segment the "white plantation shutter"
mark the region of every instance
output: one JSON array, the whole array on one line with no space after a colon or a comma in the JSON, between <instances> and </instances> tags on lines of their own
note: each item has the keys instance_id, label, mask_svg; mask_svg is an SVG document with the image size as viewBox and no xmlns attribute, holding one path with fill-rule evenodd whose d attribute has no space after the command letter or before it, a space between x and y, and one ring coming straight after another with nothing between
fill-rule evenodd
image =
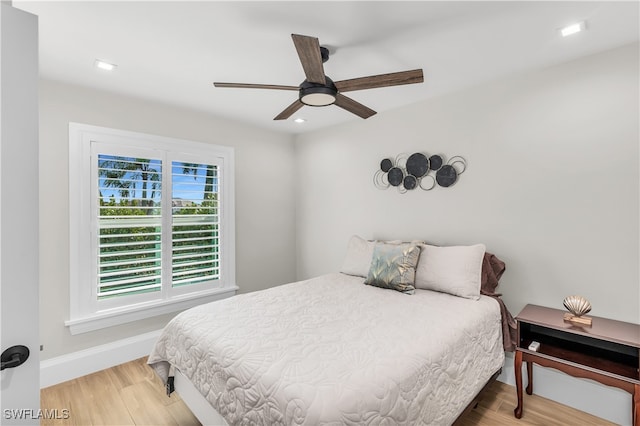
<instances>
[{"instance_id":1,"label":"white plantation shutter","mask_svg":"<svg viewBox=\"0 0 640 426\"><path fill-rule=\"evenodd\" d=\"M97 158L98 229L97 244L98 249L97 300L162 291L162 283L171 283L172 288L204 284L220 278L220 263L219 178L217 165L192 163L185 161L169 161L170 153L160 159L127 157L98 153ZM171 205L162 203L163 196L170 193ZM163 237L163 230L170 227L171 232ZM169 163L171 173L162 173ZM163 258L169 258L170 262L163 262Z\"/></svg>"},{"instance_id":2,"label":"white plantation shutter","mask_svg":"<svg viewBox=\"0 0 640 426\"><path fill-rule=\"evenodd\" d=\"M218 195L218 167L210 164L193 164L173 162L172 167L172 285L174 287L204 282L218 279L220 274L220 241L219 237L220 225L218 210L220 201Z\"/></svg>"},{"instance_id":3,"label":"white plantation shutter","mask_svg":"<svg viewBox=\"0 0 640 426\"><path fill-rule=\"evenodd\" d=\"M160 291L162 274L162 224L161 203L162 169L161 160L142 158L136 158L99 154L97 159L98 175L98 277L97 299Z\"/></svg>"}]
</instances>

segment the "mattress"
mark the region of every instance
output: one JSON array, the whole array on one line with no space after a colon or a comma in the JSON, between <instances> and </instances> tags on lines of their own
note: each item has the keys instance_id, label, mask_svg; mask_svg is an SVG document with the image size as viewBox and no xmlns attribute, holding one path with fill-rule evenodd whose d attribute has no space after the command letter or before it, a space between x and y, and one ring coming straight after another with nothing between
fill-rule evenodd
<instances>
[{"instance_id":1,"label":"mattress","mask_svg":"<svg viewBox=\"0 0 640 426\"><path fill-rule=\"evenodd\" d=\"M489 297L472 300L426 290L418 290L412 295L365 285L362 278L336 273L234 297L195 307L178 315L166 326L153 349L148 361L165 383L172 365L186 376L229 425L248 424L282 424L291 425L348 424L448 425L452 423L491 377L504 364L500 310L497 302Z\"/></svg>"}]
</instances>

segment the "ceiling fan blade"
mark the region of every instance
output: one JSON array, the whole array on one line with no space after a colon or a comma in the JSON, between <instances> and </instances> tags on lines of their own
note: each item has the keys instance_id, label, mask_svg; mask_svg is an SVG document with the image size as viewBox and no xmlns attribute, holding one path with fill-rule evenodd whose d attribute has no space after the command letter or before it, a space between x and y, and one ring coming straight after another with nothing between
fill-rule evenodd
<instances>
[{"instance_id":1,"label":"ceiling fan blade","mask_svg":"<svg viewBox=\"0 0 640 426\"><path fill-rule=\"evenodd\" d=\"M292 34L292 38L308 82L323 84L326 84L326 81L319 42L317 38L295 34Z\"/></svg>"},{"instance_id":2,"label":"ceiling fan blade","mask_svg":"<svg viewBox=\"0 0 640 426\"><path fill-rule=\"evenodd\" d=\"M214 87L225 88L242 88L265 89L288 90L299 90L299 87L295 86L276 85L258 84L231 83L214 82Z\"/></svg>"},{"instance_id":3,"label":"ceiling fan blade","mask_svg":"<svg viewBox=\"0 0 640 426\"><path fill-rule=\"evenodd\" d=\"M345 96L338 93L335 100L334 104L364 119L376 114L377 112L357 102L350 98Z\"/></svg>"},{"instance_id":4,"label":"ceiling fan blade","mask_svg":"<svg viewBox=\"0 0 640 426\"><path fill-rule=\"evenodd\" d=\"M335 82L335 85L340 92L343 92L359 90L409 84L420 83L424 81L423 73L422 69L418 69L414 70L406 71L370 76L339 81Z\"/></svg>"},{"instance_id":5,"label":"ceiling fan blade","mask_svg":"<svg viewBox=\"0 0 640 426\"><path fill-rule=\"evenodd\" d=\"M278 115L273 119L276 120L285 120L287 119L304 105L300 100L296 100Z\"/></svg>"}]
</instances>

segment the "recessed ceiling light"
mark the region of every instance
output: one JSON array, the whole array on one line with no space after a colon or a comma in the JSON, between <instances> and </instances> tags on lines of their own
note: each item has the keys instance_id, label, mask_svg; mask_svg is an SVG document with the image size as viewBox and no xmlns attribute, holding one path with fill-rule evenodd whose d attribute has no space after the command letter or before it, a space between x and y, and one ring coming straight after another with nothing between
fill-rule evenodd
<instances>
[{"instance_id":1,"label":"recessed ceiling light","mask_svg":"<svg viewBox=\"0 0 640 426\"><path fill-rule=\"evenodd\" d=\"M101 60L96 59L95 63L94 64L97 68L108 71L112 71L118 66Z\"/></svg>"},{"instance_id":2,"label":"recessed ceiling light","mask_svg":"<svg viewBox=\"0 0 640 426\"><path fill-rule=\"evenodd\" d=\"M566 36L572 35L585 30L585 23L586 22L582 21L570 25L560 29L560 32L563 37L568 37Z\"/></svg>"},{"instance_id":3,"label":"recessed ceiling light","mask_svg":"<svg viewBox=\"0 0 640 426\"><path fill-rule=\"evenodd\" d=\"M293 121L300 124L301 123L303 123L307 121L306 119L302 118L298 117L300 118L297 118Z\"/></svg>"}]
</instances>

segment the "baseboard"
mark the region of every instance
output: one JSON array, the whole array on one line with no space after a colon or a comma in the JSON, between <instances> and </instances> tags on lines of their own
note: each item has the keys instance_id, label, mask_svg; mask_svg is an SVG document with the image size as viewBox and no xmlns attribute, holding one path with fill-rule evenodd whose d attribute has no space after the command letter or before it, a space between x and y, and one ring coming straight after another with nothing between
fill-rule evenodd
<instances>
[{"instance_id":1,"label":"baseboard","mask_svg":"<svg viewBox=\"0 0 640 426\"><path fill-rule=\"evenodd\" d=\"M148 355L162 330L157 330L129 338L97 346L57 357L44 360L40 362L40 389L44 388L124 363Z\"/></svg>"},{"instance_id":2,"label":"baseboard","mask_svg":"<svg viewBox=\"0 0 640 426\"><path fill-rule=\"evenodd\" d=\"M607 386L591 380L575 378L556 370L533 365L533 393L596 416L614 423L625 426L631 425L632 410L631 406L632 398L630 394L620 389ZM508 352L503 371L497 380L515 386L513 355ZM523 374L524 386L526 386L526 371L523 364ZM524 393L524 412L527 412L526 393Z\"/></svg>"}]
</instances>

